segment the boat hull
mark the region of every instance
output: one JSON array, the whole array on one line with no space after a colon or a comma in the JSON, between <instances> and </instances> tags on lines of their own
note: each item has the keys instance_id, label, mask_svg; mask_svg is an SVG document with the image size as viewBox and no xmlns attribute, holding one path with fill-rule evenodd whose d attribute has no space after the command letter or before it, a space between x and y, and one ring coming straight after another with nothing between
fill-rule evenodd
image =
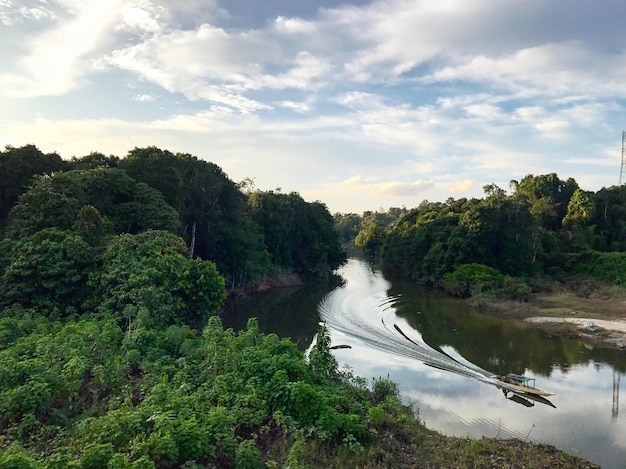
<instances>
[{"instance_id":1,"label":"boat hull","mask_svg":"<svg viewBox=\"0 0 626 469\"><path fill-rule=\"evenodd\" d=\"M531 386L527 386L522 384L518 384L510 382L506 382L496 376L490 377L495 381L497 386L503 389L519 393L529 394L539 396L553 396L556 394L551 392L542 390Z\"/></svg>"}]
</instances>

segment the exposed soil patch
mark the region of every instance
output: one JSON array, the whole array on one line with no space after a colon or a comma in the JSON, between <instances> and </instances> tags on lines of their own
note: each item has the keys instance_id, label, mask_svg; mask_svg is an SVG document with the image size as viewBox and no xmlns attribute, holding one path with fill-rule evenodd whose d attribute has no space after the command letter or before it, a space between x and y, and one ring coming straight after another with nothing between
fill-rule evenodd
<instances>
[{"instance_id":1,"label":"exposed soil patch","mask_svg":"<svg viewBox=\"0 0 626 469\"><path fill-rule=\"evenodd\" d=\"M621 292L612 296L605 293L597 292L587 293L585 297L580 296L570 291L555 292L534 294L530 302L497 301L482 298L478 299L472 299L471 303L485 311L499 316L522 319L533 326L542 329L551 336L577 338L596 345L600 344L626 351L626 301Z\"/></svg>"}]
</instances>

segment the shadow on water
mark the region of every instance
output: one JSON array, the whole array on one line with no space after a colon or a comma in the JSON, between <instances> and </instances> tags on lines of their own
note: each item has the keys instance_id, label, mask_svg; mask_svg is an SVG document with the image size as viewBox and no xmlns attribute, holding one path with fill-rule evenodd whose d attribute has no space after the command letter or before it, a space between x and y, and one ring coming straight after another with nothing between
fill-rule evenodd
<instances>
[{"instance_id":1,"label":"shadow on water","mask_svg":"<svg viewBox=\"0 0 626 469\"><path fill-rule=\"evenodd\" d=\"M318 304L328 292L342 283L341 277L333 276L329 281L310 286L281 288L240 300L232 299L226 302L220 316L225 328L231 328L237 331L245 329L249 318L256 317L261 331L265 333L274 333L282 337L288 337L297 344L299 349L306 350L310 345L319 328L319 318L316 312Z\"/></svg>"}]
</instances>

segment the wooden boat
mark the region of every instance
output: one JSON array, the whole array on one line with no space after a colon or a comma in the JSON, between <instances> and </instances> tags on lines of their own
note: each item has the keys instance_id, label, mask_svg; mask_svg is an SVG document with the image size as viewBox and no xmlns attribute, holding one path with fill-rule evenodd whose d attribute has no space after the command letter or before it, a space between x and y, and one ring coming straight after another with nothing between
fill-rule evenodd
<instances>
[{"instance_id":1,"label":"wooden boat","mask_svg":"<svg viewBox=\"0 0 626 469\"><path fill-rule=\"evenodd\" d=\"M490 377L497 382L497 386L505 391L509 391L539 396L551 396L556 394L536 388L535 383L535 379L512 373L505 375L494 375Z\"/></svg>"}]
</instances>

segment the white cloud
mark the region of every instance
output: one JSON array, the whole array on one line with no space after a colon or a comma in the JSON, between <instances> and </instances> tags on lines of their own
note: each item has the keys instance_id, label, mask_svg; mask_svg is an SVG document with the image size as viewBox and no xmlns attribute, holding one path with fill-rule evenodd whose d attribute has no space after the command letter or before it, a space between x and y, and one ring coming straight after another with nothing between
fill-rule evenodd
<instances>
[{"instance_id":1,"label":"white cloud","mask_svg":"<svg viewBox=\"0 0 626 469\"><path fill-rule=\"evenodd\" d=\"M364 177L361 175L358 175L351 177L341 182L342 185L347 185L347 186L360 184L364 181Z\"/></svg>"},{"instance_id":2,"label":"white cloud","mask_svg":"<svg viewBox=\"0 0 626 469\"><path fill-rule=\"evenodd\" d=\"M134 5L126 5L121 8L122 25L118 26L121 28L128 28L132 30L139 30L154 33L161 31L162 27L159 21L159 16L158 12L152 12L147 9ZM142 2L147 4L146 6L150 6L148 2Z\"/></svg>"},{"instance_id":3,"label":"white cloud","mask_svg":"<svg viewBox=\"0 0 626 469\"><path fill-rule=\"evenodd\" d=\"M434 181L416 181L411 183L399 182L394 181L371 186L371 192L375 195L384 195L407 196L415 196L422 193L428 189L434 187Z\"/></svg>"},{"instance_id":4,"label":"white cloud","mask_svg":"<svg viewBox=\"0 0 626 469\"><path fill-rule=\"evenodd\" d=\"M151 102L155 100L155 98L152 94L148 94L146 93L144 94L140 94L134 95L132 99L135 101L140 102Z\"/></svg>"},{"instance_id":5,"label":"white cloud","mask_svg":"<svg viewBox=\"0 0 626 469\"><path fill-rule=\"evenodd\" d=\"M307 103L303 102L289 101L280 101L279 105L286 108L294 110L295 112L302 113L306 113L310 111L311 110L311 106Z\"/></svg>"},{"instance_id":6,"label":"white cloud","mask_svg":"<svg viewBox=\"0 0 626 469\"><path fill-rule=\"evenodd\" d=\"M46 4L46 0L32 1L23 1L17 6L13 0L0 0L0 23L8 27L15 26L21 23L33 21L35 22L54 19L55 15L51 9Z\"/></svg>"},{"instance_id":7,"label":"white cloud","mask_svg":"<svg viewBox=\"0 0 626 469\"><path fill-rule=\"evenodd\" d=\"M448 191L451 196L453 196L459 193L463 194L468 192L473 189L476 185L475 181L469 180L463 180L465 181L460 181L454 184Z\"/></svg>"},{"instance_id":8,"label":"white cloud","mask_svg":"<svg viewBox=\"0 0 626 469\"><path fill-rule=\"evenodd\" d=\"M309 34L317 32L316 25L312 22L303 20L299 18L286 18L282 16L278 16L275 21L275 29L280 33L291 35L289 34Z\"/></svg>"},{"instance_id":9,"label":"white cloud","mask_svg":"<svg viewBox=\"0 0 626 469\"><path fill-rule=\"evenodd\" d=\"M63 21L57 21L53 27L27 42L27 54L18 59L14 71L0 75L0 92L7 96L27 98L37 96L61 94L73 88L91 67L89 60L89 54L97 50L106 34L107 29L118 19L117 9L119 1L105 0L93 0L89 2L80 2L73 5L71 18Z\"/></svg>"}]
</instances>

